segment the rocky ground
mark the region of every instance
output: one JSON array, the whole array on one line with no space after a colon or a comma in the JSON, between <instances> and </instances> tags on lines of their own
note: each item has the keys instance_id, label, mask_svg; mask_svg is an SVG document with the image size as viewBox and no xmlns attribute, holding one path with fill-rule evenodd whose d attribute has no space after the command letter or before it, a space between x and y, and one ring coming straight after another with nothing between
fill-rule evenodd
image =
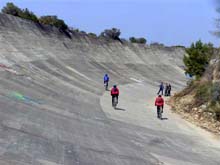
<instances>
[{"instance_id":1,"label":"rocky ground","mask_svg":"<svg viewBox=\"0 0 220 165\"><path fill-rule=\"evenodd\" d=\"M202 128L218 135L220 135L220 121L217 121L215 118L215 114L207 111L207 106L205 105L203 105L199 107L192 107L193 97L193 95L187 95L183 97L180 98L175 96L171 98L171 99L166 102L171 106L173 111L181 115L182 117L183 118L198 126Z\"/></svg>"}]
</instances>

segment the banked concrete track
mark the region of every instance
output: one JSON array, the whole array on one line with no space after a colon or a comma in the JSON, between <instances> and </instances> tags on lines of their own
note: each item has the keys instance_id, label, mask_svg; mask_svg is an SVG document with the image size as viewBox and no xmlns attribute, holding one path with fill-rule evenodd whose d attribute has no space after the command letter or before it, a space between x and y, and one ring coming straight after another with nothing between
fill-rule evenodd
<instances>
[{"instance_id":1,"label":"banked concrete track","mask_svg":"<svg viewBox=\"0 0 220 165\"><path fill-rule=\"evenodd\" d=\"M1 14L0 19L0 149L0 165L7 165L97 165L156 165L160 164L187 165L203 164L208 165L220 165L220 150L217 142L199 129L185 122L170 112L167 107L164 115L168 120L159 121L155 119L155 108L152 103L156 93L158 82L161 80L170 82L176 91L182 89L185 83L184 75L181 68L184 51L180 48L160 48L134 45L126 43L110 42L90 38L76 34L72 34L72 40L58 30L50 27L43 27L25 20ZM103 91L102 77L104 73L109 73L111 80L111 84L118 84L121 91L119 110L112 110L109 93Z\"/></svg>"}]
</instances>

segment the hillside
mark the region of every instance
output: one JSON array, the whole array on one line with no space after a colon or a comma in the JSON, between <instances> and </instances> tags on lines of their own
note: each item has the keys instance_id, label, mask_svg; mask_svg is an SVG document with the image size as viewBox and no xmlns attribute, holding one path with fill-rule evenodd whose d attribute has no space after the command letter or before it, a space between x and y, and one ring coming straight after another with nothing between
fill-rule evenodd
<instances>
[{"instance_id":1,"label":"hillside","mask_svg":"<svg viewBox=\"0 0 220 165\"><path fill-rule=\"evenodd\" d=\"M215 133L219 135L220 133L220 107L219 103L220 99L220 78L219 69L220 71L219 51L220 50L216 49L215 53L209 63L204 74L199 80L195 80L190 83L185 89L174 96L170 102L173 106L174 110L180 113L188 120L203 128Z\"/></svg>"}]
</instances>

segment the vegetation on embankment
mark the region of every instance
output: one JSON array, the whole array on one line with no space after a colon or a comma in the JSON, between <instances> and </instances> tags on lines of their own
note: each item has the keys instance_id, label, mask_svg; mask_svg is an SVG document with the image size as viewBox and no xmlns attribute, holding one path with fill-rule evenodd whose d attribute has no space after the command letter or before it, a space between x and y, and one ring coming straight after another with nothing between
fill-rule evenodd
<instances>
[{"instance_id":1,"label":"vegetation on embankment","mask_svg":"<svg viewBox=\"0 0 220 165\"><path fill-rule=\"evenodd\" d=\"M213 48L212 44L204 44L200 41L198 41L185 51L188 53L184 58L184 62L186 66L185 71L190 75L194 76L188 84L188 86L182 91L176 94L171 98L170 102L172 109L184 116L185 118L210 131L220 134L220 59L219 50Z\"/></svg>"},{"instance_id":2,"label":"vegetation on embankment","mask_svg":"<svg viewBox=\"0 0 220 165\"><path fill-rule=\"evenodd\" d=\"M129 39L131 43L137 43L142 44L146 44L147 40L146 39L142 37L140 38L130 37Z\"/></svg>"},{"instance_id":3,"label":"vegetation on embankment","mask_svg":"<svg viewBox=\"0 0 220 165\"><path fill-rule=\"evenodd\" d=\"M60 32L62 32L67 35L70 39L71 38L71 34L75 34L76 33L85 35L92 38L96 38L98 39L100 38L108 40L106 41L114 40L123 43L123 41L128 41L125 39L121 39L120 37L121 33L120 29L114 28L106 29L97 36L95 33L90 33L92 32L87 33L84 31L80 31L79 29L68 26L65 22L65 21L59 18L55 15L48 15L39 17L32 11L31 11L28 9L27 8L23 9L20 8L13 3L11 2L10 2L6 4L6 6L2 8L2 13L12 15L24 19L32 21L40 25L47 25L58 28ZM131 36L129 41L132 43L142 44L146 44L147 40L143 37L138 38L132 37Z\"/></svg>"},{"instance_id":4,"label":"vegetation on embankment","mask_svg":"<svg viewBox=\"0 0 220 165\"><path fill-rule=\"evenodd\" d=\"M186 67L184 71L192 76L194 76L198 79L202 76L205 71L206 67L207 67L209 62L211 58L214 53L214 49L212 44L211 43L205 44L201 42L200 40L195 43L192 43L191 47L186 49L186 51L187 55L185 55L183 61Z\"/></svg>"}]
</instances>

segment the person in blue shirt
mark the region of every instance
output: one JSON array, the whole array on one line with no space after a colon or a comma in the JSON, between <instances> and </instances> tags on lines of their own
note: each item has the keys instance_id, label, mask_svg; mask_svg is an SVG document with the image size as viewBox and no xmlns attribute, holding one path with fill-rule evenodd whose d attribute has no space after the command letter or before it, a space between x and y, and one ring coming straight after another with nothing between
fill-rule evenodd
<instances>
[{"instance_id":1,"label":"person in blue shirt","mask_svg":"<svg viewBox=\"0 0 220 165\"><path fill-rule=\"evenodd\" d=\"M105 74L104 79L104 85L106 89L107 90L108 90L108 86L109 78L108 74Z\"/></svg>"},{"instance_id":2,"label":"person in blue shirt","mask_svg":"<svg viewBox=\"0 0 220 165\"><path fill-rule=\"evenodd\" d=\"M162 81L159 87L159 90L157 94L159 95L161 91L162 95L163 95L164 86Z\"/></svg>"}]
</instances>

